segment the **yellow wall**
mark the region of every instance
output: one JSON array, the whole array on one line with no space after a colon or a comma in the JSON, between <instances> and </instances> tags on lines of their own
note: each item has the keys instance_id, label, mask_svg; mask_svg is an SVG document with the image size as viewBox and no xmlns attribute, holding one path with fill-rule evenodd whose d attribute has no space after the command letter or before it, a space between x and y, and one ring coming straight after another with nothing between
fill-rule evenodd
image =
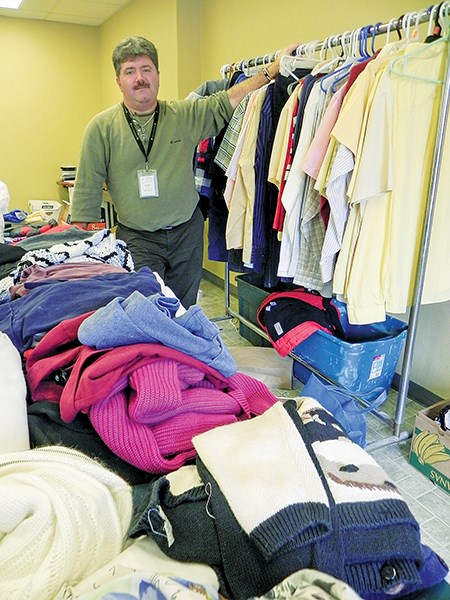
<instances>
[{"instance_id":1,"label":"yellow wall","mask_svg":"<svg viewBox=\"0 0 450 600\"><path fill-rule=\"evenodd\" d=\"M201 76L198 57L200 34L200 0L133 0L101 27L100 36L100 51L103 80L102 81L103 96L108 105L120 99L111 60L111 53L116 43L121 39L130 35L143 35L152 41L158 49L160 72L160 97L166 99L176 99L184 97L191 89L199 84ZM192 66L188 72L188 65Z\"/></svg>"},{"instance_id":2,"label":"yellow wall","mask_svg":"<svg viewBox=\"0 0 450 600\"><path fill-rule=\"evenodd\" d=\"M0 179L8 185L11 197L10 208L28 209L28 199L58 199L63 195L57 183L61 165L77 164L82 133L89 119L100 110L120 100L121 96L116 83L111 57L114 44L127 35L144 35L154 42L159 51L161 75L161 97L172 99L183 97L201 82L199 53L200 49L200 0L134 0L100 28L27 19L0 17L0 49L2 80L2 92L0 96L0 127L3 148L0 154Z\"/></svg>"},{"instance_id":3,"label":"yellow wall","mask_svg":"<svg viewBox=\"0 0 450 600\"><path fill-rule=\"evenodd\" d=\"M306 43L371 23L384 22L411 11L424 9L417 0L379 0L370 3L357 0L338 3L327 0L300 2L292 0L137 0L133 0L100 28L0 17L0 56L2 87L0 98L0 125L2 148L0 155L0 179L6 182L11 192L10 208L27 208L27 199L48 199L59 197L56 182L61 164L76 164L82 132L88 120L98 111L120 100L111 60L112 48L121 38L135 34L147 36L156 44L160 56L161 84L160 97L167 99L181 98L205 80L219 78L221 65L273 52L291 42ZM450 397L450 381L447 373L450 356L448 325L450 318L450 301L437 305L422 307L412 371L412 380L444 397ZM223 264L206 262L206 267L223 277Z\"/></svg>"},{"instance_id":4,"label":"yellow wall","mask_svg":"<svg viewBox=\"0 0 450 600\"><path fill-rule=\"evenodd\" d=\"M369 24L374 24L380 21L388 23L391 18L423 8L420 0L380 0L369 2L358 0L348 0L344 2L337 2L330 0L318 0L307 2L300 2L293 0L244 0L202 0L202 57L203 75L205 79L216 76L221 65L271 53L291 43L305 43L323 39Z\"/></svg>"},{"instance_id":5,"label":"yellow wall","mask_svg":"<svg viewBox=\"0 0 450 600\"><path fill-rule=\"evenodd\" d=\"M178 0L177 5L178 54L178 65L179 97L185 97L188 93L196 88L203 79L201 71L202 63L202 36L201 25L202 21L201 12L201 0Z\"/></svg>"},{"instance_id":6,"label":"yellow wall","mask_svg":"<svg viewBox=\"0 0 450 600\"><path fill-rule=\"evenodd\" d=\"M8 185L11 197L10 208L23 208L28 210L27 199L58 199L59 191L57 184L61 165L77 163L80 136L88 118L101 108L98 60L98 33L95 28L5 17L0 17L0 62L1 66L0 125L2 148L0 154L0 179Z\"/></svg>"}]
</instances>

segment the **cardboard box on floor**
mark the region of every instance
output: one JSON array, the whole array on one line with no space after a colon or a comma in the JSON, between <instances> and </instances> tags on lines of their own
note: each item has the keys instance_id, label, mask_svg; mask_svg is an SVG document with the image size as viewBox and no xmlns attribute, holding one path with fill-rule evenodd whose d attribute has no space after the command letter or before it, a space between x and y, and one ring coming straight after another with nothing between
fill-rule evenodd
<instances>
[{"instance_id":1,"label":"cardboard box on floor","mask_svg":"<svg viewBox=\"0 0 450 600\"><path fill-rule=\"evenodd\" d=\"M264 383L270 388L284 389L288 390L292 389L293 381L293 359L289 357L282 358L274 348L268 348L252 346L236 346L228 348L236 363L238 371L242 372Z\"/></svg>"},{"instance_id":2,"label":"cardboard box on floor","mask_svg":"<svg viewBox=\"0 0 450 600\"><path fill-rule=\"evenodd\" d=\"M443 400L417 413L411 445L410 456L410 463L425 475L429 479L450 494L450 431L444 431L435 419L441 410L446 406L450 405L450 400Z\"/></svg>"}]
</instances>

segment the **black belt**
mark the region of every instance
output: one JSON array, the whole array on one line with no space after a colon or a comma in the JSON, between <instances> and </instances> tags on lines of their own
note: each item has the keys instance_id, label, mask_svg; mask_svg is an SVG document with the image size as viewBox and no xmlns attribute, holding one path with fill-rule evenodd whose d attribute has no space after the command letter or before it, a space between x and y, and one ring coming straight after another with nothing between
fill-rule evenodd
<instances>
[{"instance_id":1,"label":"black belt","mask_svg":"<svg viewBox=\"0 0 450 600\"><path fill-rule=\"evenodd\" d=\"M192 218L187 221L176 225L171 225L163 227L156 231L167 231L174 230L180 227L189 223Z\"/></svg>"},{"instance_id":2,"label":"black belt","mask_svg":"<svg viewBox=\"0 0 450 600\"><path fill-rule=\"evenodd\" d=\"M156 231L168 231L176 229L188 223L194 218L196 210L198 209L198 205L196 208L196 209L193 214L188 221L181 223L177 225L170 225L163 227Z\"/></svg>"}]
</instances>

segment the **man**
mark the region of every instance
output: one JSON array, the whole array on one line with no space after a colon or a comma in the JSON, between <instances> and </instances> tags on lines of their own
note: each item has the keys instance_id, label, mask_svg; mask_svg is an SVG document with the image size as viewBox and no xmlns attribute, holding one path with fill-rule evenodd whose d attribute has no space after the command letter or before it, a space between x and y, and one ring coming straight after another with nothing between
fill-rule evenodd
<instances>
[{"instance_id":1,"label":"man","mask_svg":"<svg viewBox=\"0 0 450 600\"><path fill-rule=\"evenodd\" d=\"M146 265L160 275L186 308L195 304L202 273L204 220L200 210L193 169L193 156L198 143L205 138L216 135L229 120L235 108L246 94L265 85L278 74L280 57L293 51L297 45L285 48L274 62L252 77L229 89L195 101L185 100L169 102L158 99L159 77L158 55L155 46L144 37L135 36L124 39L116 46L112 56L117 82L123 97L123 102L109 108L95 116L87 126L83 137L72 206L72 223L85 229L89 222L98 222L104 185L108 188L118 219L117 238L126 241L132 255L136 271Z\"/></svg>"}]
</instances>

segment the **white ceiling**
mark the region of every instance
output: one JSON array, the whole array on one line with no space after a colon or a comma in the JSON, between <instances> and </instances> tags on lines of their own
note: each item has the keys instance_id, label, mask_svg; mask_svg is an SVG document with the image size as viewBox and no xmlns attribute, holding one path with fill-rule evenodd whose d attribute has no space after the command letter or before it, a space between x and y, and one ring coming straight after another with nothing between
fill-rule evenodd
<instances>
[{"instance_id":1,"label":"white ceiling","mask_svg":"<svg viewBox=\"0 0 450 600\"><path fill-rule=\"evenodd\" d=\"M128 4L131 0L23 0L19 9L0 9L0 16L6 16L18 18L35 19L94 26L99 26L123 7Z\"/></svg>"}]
</instances>

